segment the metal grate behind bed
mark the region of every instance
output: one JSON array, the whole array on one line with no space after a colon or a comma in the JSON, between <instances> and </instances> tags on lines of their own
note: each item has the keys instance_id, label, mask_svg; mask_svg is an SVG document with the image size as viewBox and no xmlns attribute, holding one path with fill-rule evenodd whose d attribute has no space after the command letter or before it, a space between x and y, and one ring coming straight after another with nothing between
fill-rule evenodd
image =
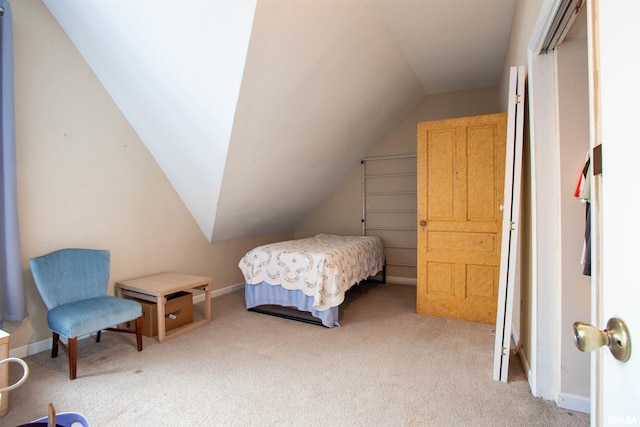
<instances>
[{"instance_id":1,"label":"metal grate behind bed","mask_svg":"<svg viewBox=\"0 0 640 427\"><path fill-rule=\"evenodd\" d=\"M362 167L362 236L376 236L382 239L385 251L386 266L388 266L392 276L416 278L417 256L417 180L416 154L406 155L366 158L361 161Z\"/></svg>"}]
</instances>

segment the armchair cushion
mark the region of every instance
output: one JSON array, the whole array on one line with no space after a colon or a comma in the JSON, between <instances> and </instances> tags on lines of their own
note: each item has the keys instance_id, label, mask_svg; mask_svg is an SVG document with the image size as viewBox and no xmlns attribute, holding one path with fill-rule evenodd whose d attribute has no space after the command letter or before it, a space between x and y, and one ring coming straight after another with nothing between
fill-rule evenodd
<instances>
[{"instance_id":1,"label":"armchair cushion","mask_svg":"<svg viewBox=\"0 0 640 427\"><path fill-rule=\"evenodd\" d=\"M142 315L141 305L134 301L106 295L60 305L50 310L47 315L47 319L50 330L65 337L76 337L98 331L129 320L134 319Z\"/></svg>"},{"instance_id":2,"label":"armchair cushion","mask_svg":"<svg viewBox=\"0 0 640 427\"><path fill-rule=\"evenodd\" d=\"M30 260L30 266L42 299L49 310L57 306L91 298L106 295L109 281L110 255L109 250L99 250L71 248L58 250Z\"/></svg>"}]
</instances>

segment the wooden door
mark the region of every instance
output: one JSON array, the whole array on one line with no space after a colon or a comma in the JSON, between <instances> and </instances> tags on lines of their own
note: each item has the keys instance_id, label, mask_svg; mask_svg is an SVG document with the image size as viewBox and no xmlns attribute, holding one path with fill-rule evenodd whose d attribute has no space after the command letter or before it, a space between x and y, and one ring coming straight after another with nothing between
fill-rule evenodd
<instances>
[{"instance_id":1,"label":"wooden door","mask_svg":"<svg viewBox=\"0 0 640 427\"><path fill-rule=\"evenodd\" d=\"M417 156L418 192L418 226L417 313L461 319L485 323L495 323L499 279L502 215L507 117L506 113L418 123Z\"/></svg>"}]
</instances>

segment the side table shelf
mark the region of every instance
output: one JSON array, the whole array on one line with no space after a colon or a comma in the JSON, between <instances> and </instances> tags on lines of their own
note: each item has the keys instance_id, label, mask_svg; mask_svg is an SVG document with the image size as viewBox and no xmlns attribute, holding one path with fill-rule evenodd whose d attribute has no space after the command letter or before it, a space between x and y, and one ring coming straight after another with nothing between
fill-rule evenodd
<instances>
[{"instance_id":1,"label":"side table shelf","mask_svg":"<svg viewBox=\"0 0 640 427\"><path fill-rule=\"evenodd\" d=\"M116 297L130 296L157 304L158 330L158 341L161 343L167 340L188 332L211 321L211 293L210 286L212 282L212 278L172 272L169 272L117 282L115 286ZM205 292L205 318L177 328L167 332L165 326L165 311L166 297L171 294L182 291L195 291Z\"/></svg>"}]
</instances>

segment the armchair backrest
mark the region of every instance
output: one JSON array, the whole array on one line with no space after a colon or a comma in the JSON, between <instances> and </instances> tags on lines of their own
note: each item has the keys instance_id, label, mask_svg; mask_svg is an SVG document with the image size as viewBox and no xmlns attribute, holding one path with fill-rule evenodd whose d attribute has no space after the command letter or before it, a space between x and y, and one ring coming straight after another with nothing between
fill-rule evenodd
<instances>
[{"instance_id":1,"label":"armchair backrest","mask_svg":"<svg viewBox=\"0 0 640 427\"><path fill-rule=\"evenodd\" d=\"M63 304L104 295L106 294L109 281L110 255L109 250L99 250L70 248L55 251L45 255L33 258L29 262L37 288L45 304L49 310Z\"/></svg>"}]
</instances>

